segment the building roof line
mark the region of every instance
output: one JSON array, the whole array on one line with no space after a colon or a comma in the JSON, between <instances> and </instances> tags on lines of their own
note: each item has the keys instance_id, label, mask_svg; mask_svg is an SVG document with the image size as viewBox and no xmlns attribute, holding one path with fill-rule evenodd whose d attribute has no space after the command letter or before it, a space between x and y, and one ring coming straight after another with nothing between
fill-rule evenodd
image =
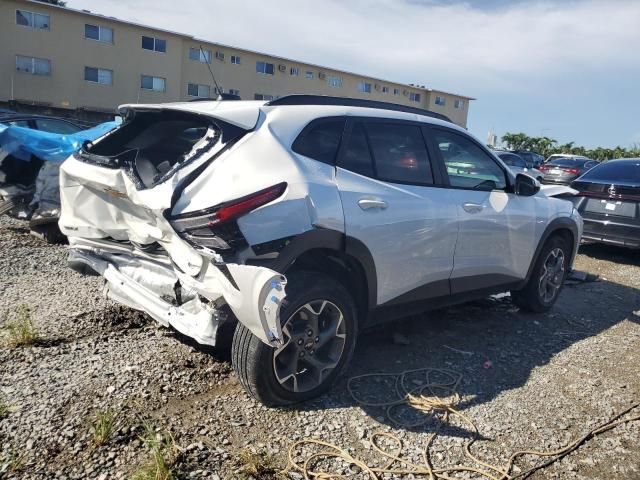
<instances>
[{"instance_id":1,"label":"building roof line","mask_svg":"<svg viewBox=\"0 0 640 480\"><path fill-rule=\"evenodd\" d=\"M64 11L97 18L122 24L134 26L154 31L161 32L189 39L197 43L204 43L225 48L233 49L244 52L261 55L288 62L292 62L312 67L355 76L360 76L364 79L369 79L380 82L399 85L421 91L442 93L462 98L471 101L477 99L471 97L428 87L421 87L401 82L383 79L364 74L306 62L268 53L230 45L199 38L194 36L179 32L126 20L86 10L50 4L35 0L19 0L26 3L41 7L57 9Z\"/></svg>"}]
</instances>

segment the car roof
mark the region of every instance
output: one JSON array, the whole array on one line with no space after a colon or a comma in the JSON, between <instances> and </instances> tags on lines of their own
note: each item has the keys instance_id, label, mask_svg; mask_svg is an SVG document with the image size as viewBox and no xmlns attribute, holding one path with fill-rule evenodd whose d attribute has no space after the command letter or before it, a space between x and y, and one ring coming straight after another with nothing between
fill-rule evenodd
<instances>
[{"instance_id":1,"label":"car roof","mask_svg":"<svg viewBox=\"0 0 640 480\"><path fill-rule=\"evenodd\" d=\"M243 128L250 129L254 127L261 111L268 115L271 111L284 109L299 114L304 111L304 116L310 119L332 116L363 116L416 121L444 126L467 133L465 129L453 123L443 115L416 108L382 102L360 101L338 97L296 95L288 97L306 97L329 99L328 101L304 102L279 102L287 97L283 97L275 101L237 100L222 100L191 102L180 102L153 104L125 104L118 107L118 111L125 117L130 109L134 111L163 110L172 110L204 115L224 120L237 125Z\"/></svg>"}]
</instances>

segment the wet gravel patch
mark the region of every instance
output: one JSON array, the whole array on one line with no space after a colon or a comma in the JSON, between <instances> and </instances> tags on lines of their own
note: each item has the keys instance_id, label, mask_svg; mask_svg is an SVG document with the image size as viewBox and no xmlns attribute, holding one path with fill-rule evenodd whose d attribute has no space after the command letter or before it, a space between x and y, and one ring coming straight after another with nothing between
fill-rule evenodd
<instances>
[{"instance_id":1,"label":"wet gravel patch","mask_svg":"<svg viewBox=\"0 0 640 480\"><path fill-rule=\"evenodd\" d=\"M93 479L128 478L151 459L145 429L154 428L159 435L168 435L175 441L175 478L278 478L277 470L286 467L287 451L294 441L311 438L332 442L373 463L381 461L371 444L372 432L391 432L404 442L407 459L420 463L421 450L434 430L440 432L430 451L437 467L467 464L462 447L471 435L468 426L454 419L444 426L437 417L417 428L402 428L390 422L383 409L358 405L345 387L349 377L374 372L397 372L428 367L450 369L462 374L459 409L475 423L483 438L472 447L475 454L489 462L502 463L517 449L554 450L571 442L640 398L640 264L631 251L595 246L583 246L575 267L600 276L602 281L566 286L556 307L549 314L531 315L517 310L505 296L432 312L362 333L350 370L327 395L292 409L268 409L249 399L238 384L223 350L200 349L139 313L102 298L102 279L82 276L66 267L65 245L48 245L27 233L24 223L0 216L0 323L11 321L18 305L29 304L39 339L31 346L11 347L6 344L6 331L0 345L0 392L10 412L0 420L0 479ZM530 478L589 479L640 478L640 423L623 425L587 442L571 455L536 473ZM103 445L96 445L94 430L97 415L110 409L115 415L112 435ZM376 381L366 387L371 395L394 395L389 384ZM352 478L366 478L344 464L337 469ZM518 465L523 471L537 462L529 457ZM458 478L479 478L470 473L461 473ZM301 478L299 474L289 473L288 478Z\"/></svg>"}]
</instances>

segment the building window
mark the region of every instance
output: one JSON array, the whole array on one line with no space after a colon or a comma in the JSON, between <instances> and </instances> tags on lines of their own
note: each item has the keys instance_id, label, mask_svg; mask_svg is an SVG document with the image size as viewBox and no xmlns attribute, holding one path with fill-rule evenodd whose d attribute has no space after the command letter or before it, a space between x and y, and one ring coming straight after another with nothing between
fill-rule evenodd
<instances>
[{"instance_id":1,"label":"building window","mask_svg":"<svg viewBox=\"0 0 640 480\"><path fill-rule=\"evenodd\" d=\"M223 52L217 51L216 50L215 57L216 59L222 61L226 60L225 59L225 54Z\"/></svg>"},{"instance_id":2,"label":"building window","mask_svg":"<svg viewBox=\"0 0 640 480\"><path fill-rule=\"evenodd\" d=\"M299 76L299 68L295 67L291 67L290 70L290 75L293 76Z\"/></svg>"},{"instance_id":3,"label":"building window","mask_svg":"<svg viewBox=\"0 0 640 480\"><path fill-rule=\"evenodd\" d=\"M210 89L209 85L202 85L198 84L188 83L187 92L188 96L197 97L201 97L208 98L210 95Z\"/></svg>"},{"instance_id":4,"label":"building window","mask_svg":"<svg viewBox=\"0 0 640 480\"><path fill-rule=\"evenodd\" d=\"M16 70L19 72L32 74L37 75L51 75L51 62L47 59L43 59L32 57L17 55L16 58Z\"/></svg>"},{"instance_id":5,"label":"building window","mask_svg":"<svg viewBox=\"0 0 640 480\"><path fill-rule=\"evenodd\" d=\"M343 83L342 81L342 77L336 76L327 76L327 84L331 87L337 88L341 88Z\"/></svg>"},{"instance_id":6,"label":"building window","mask_svg":"<svg viewBox=\"0 0 640 480\"><path fill-rule=\"evenodd\" d=\"M239 90L230 88L228 91L228 92L230 95L234 95L239 97L240 95L240 94Z\"/></svg>"},{"instance_id":7,"label":"building window","mask_svg":"<svg viewBox=\"0 0 640 480\"><path fill-rule=\"evenodd\" d=\"M274 64L261 61L257 61L259 62L256 62L256 72L259 73L267 75L274 75Z\"/></svg>"},{"instance_id":8,"label":"building window","mask_svg":"<svg viewBox=\"0 0 640 480\"><path fill-rule=\"evenodd\" d=\"M458 100L458 99L454 101L454 108L457 109L463 109L464 107L464 101L462 100Z\"/></svg>"},{"instance_id":9,"label":"building window","mask_svg":"<svg viewBox=\"0 0 640 480\"><path fill-rule=\"evenodd\" d=\"M241 57L237 55L232 55L231 58L231 63L236 65L240 65L241 63Z\"/></svg>"},{"instance_id":10,"label":"building window","mask_svg":"<svg viewBox=\"0 0 640 480\"><path fill-rule=\"evenodd\" d=\"M85 24L85 38L94 40L106 43L113 43L113 39L114 37L112 28L88 24Z\"/></svg>"},{"instance_id":11,"label":"building window","mask_svg":"<svg viewBox=\"0 0 640 480\"><path fill-rule=\"evenodd\" d=\"M305 74L305 78L309 79L313 79L314 78L314 74L313 71L306 71Z\"/></svg>"},{"instance_id":12,"label":"building window","mask_svg":"<svg viewBox=\"0 0 640 480\"><path fill-rule=\"evenodd\" d=\"M420 102L421 96L421 94L412 92L410 92L409 97L410 101L419 102Z\"/></svg>"},{"instance_id":13,"label":"building window","mask_svg":"<svg viewBox=\"0 0 640 480\"><path fill-rule=\"evenodd\" d=\"M361 82L358 82L358 91L364 93L371 93L372 89L372 84L363 81L359 81Z\"/></svg>"},{"instance_id":14,"label":"building window","mask_svg":"<svg viewBox=\"0 0 640 480\"><path fill-rule=\"evenodd\" d=\"M156 51L157 52L166 53L166 40L152 37L142 36L142 48L148 50Z\"/></svg>"},{"instance_id":15,"label":"building window","mask_svg":"<svg viewBox=\"0 0 640 480\"><path fill-rule=\"evenodd\" d=\"M382 93L388 93L389 91L389 87L387 86L382 86Z\"/></svg>"},{"instance_id":16,"label":"building window","mask_svg":"<svg viewBox=\"0 0 640 480\"><path fill-rule=\"evenodd\" d=\"M141 89L151 90L155 91L162 92L166 91L166 81L164 78L145 75L141 75Z\"/></svg>"},{"instance_id":17,"label":"building window","mask_svg":"<svg viewBox=\"0 0 640 480\"><path fill-rule=\"evenodd\" d=\"M396 88L394 88L393 91L393 95L400 95L400 89Z\"/></svg>"},{"instance_id":18,"label":"building window","mask_svg":"<svg viewBox=\"0 0 640 480\"><path fill-rule=\"evenodd\" d=\"M440 96L436 96L435 100L435 104L441 106L445 106L446 104L446 100L444 97Z\"/></svg>"},{"instance_id":19,"label":"building window","mask_svg":"<svg viewBox=\"0 0 640 480\"><path fill-rule=\"evenodd\" d=\"M85 67L84 79L87 81L107 85L112 85L113 81L113 71L108 69L103 69L91 67Z\"/></svg>"},{"instance_id":20,"label":"building window","mask_svg":"<svg viewBox=\"0 0 640 480\"><path fill-rule=\"evenodd\" d=\"M203 63L210 63L212 54L211 50L206 50L198 48L189 48L189 60L199 61Z\"/></svg>"},{"instance_id":21,"label":"building window","mask_svg":"<svg viewBox=\"0 0 640 480\"><path fill-rule=\"evenodd\" d=\"M33 28L35 29L48 30L50 29L50 19L49 15L35 13L23 10L16 10L16 24Z\"/></svg>"},{"instance_id":22,"label":"building window","mask_svg":"<svg viewBox=\"0 0 640 480\"><path fill-rule=\"evenodd\" d=\"M256 93L254 96L255 101L256 100L259 100L270 101L274 99L274 97L273 95L261 94Z\"/></svg>"}]
</instances>

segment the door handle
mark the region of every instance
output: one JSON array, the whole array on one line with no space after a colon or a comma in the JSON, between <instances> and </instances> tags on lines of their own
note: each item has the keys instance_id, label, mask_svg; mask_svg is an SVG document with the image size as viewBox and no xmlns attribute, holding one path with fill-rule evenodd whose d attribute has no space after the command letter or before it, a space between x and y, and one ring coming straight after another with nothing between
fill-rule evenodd
<instances>
[{"instance_id":1,"label":"door handle","mask_svg":"<svg viewBox=\"0 0 640 480\"><path fill-rule=\"evenodd\" d=\"M481 212L484 208L482 204L478 204L470 202L467 202L463 204L463 208L466 212L471 213L476 213Z\"/></svg>"},{"instance_id":2,"label":"door handle","mask_svg":"<svg viewBox=\"0 0 640 480\"><path fill-rule=\"evenodd\" d=\"M362 210L379 209L386 209L388 206L387 202L381 199L364 198L359 200L358 201L358 205Z\"/></svg>"}]
</instances>

